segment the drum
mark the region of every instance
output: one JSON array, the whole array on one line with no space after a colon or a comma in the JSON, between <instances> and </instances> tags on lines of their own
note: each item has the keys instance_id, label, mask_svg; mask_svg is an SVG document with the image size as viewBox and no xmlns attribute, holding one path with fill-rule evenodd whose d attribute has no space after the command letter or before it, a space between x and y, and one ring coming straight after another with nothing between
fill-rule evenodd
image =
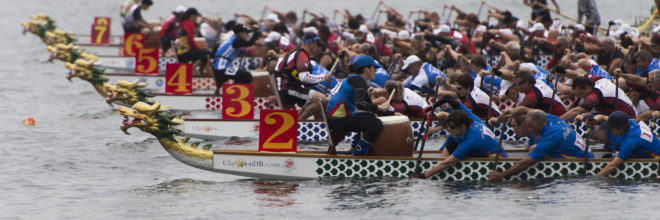
<instances>
[{"instance_id":1,"label":"drum","mask_svg":"<svg viewBox=\"0 0 660 220\"><path fill-rule=\"evenodd\" d=\"M386 116L377 118L383 122L383 129L375 139L372 146L367 154L369 156L404 156L409 157L413 155L413 148L414 138L412 129L408 117L404 116Z\"/></svg>"},{"instance_id":2,"label":"drum","mask_svg":"<svg viewBox=\"0 0 660 220\"><path fill-rule=\"evenodd\" d=\"M254 86L254 95L255 97L260 96L268 96L271 94L270 93L267 86L270 84L269 72L252 72L252 83ZM275 87L271 85L271 88L275 88Z\"/></svg>"}]
</instances>

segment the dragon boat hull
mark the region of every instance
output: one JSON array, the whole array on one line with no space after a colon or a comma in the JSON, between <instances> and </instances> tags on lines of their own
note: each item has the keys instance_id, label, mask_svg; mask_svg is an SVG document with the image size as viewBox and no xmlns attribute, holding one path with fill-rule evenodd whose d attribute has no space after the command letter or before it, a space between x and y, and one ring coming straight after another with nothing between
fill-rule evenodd
<instances>
[{"instance_id":1,"label":"dragon boat hull","mask_svg":"<svg viewBox=\"0 0 660 220\"><path fill-rule=\"evenodd\" d=\"M136 66L135 57L111 56L98 56L98 61L102 64L98 66L101 68L113 69L117 70L130 71L130 72L134 71ZM165 73L167 63L177 63L177 59L174 57L160 57L158 64L159 72Z\"/></svg>"},{"instance_id":2,"label":"dragon boat hull","mask_svg":"<svg viewBox=\"0 0 660 220\"><path fill-rule=\"evenodd\" d=\"M92 42L91 35L86 35L74 34L73 37L76 38L76 43L81 44L92 44ZM110 35L109 40L109 45L122 45L123 41L123 35Z\"/></svg>"},{"instance_id":3,"label":"dragon boat hull","mask_svg":"<svg viewBox=\"0 0 660 220\"><path fill-rule=\"evenodd\" d=\"M142 90L149 91L155 93L165 93L165 82L166 78L164 74L130 74L110 73L106 73L105 76L109 80L108 83L113 84L120 80L132 81L137 81L141 83L148 83L147 87ZM195 93L204 93L211 94L215 89L215 80L211 77L193 77L192 87Z\"/></svg>"},{"instance_id":4,"label":"dragon boat hull","mask_svg":"<svg viewBox=\"0 0 660 220\"><path fill-rule=\"evenodd\" d=\"M414 172L417 156L411 157L360 157L327 155L323 152L312 152L300 151L296 153L273 153L241 150L213 150L213 172L228 174L261 179L294 180L304 180L326 178L356 178L379 177L409 178ZM553 159L540 161L526 170L504 180L529 180L579 175L583 173L583 159ZM458 181L488 181L488 175L494 163L492 158L466 158L439 174L428 178L435 180ZM623 163L610 177L621 179L657 178L658 161L651 159L632 159ZM425 172L443 160L439 159L439 152L425 152L421 165ZM590 159L587 168L587 175L594 175L604 168L612 159ZM497 170L501 172L516 164L522 157L513 157L500 160Z\"/></svg>"}]
</instances>

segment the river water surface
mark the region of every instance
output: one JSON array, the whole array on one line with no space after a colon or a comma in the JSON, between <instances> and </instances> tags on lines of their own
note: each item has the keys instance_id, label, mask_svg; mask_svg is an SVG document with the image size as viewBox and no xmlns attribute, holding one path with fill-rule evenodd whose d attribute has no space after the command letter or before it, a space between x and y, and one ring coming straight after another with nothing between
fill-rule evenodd
<instances>
[{"instance_id":1,"label":"river water surface","mask_svg":"<svg viewBox=\"0 0 660 220\"><path fill-rule=\"evenodd\" d=\"M200 170L180 163L167 154L151 135L132 129L130 137L119 130L122 117L104 102L88 83L75 79L73 84L65 79L66 71L61 62L47 63L48 53L40 40L31 35L21 36L20 21L29 21L29 14L49 13L61 29L87 34L94 16L113 16L112 34L123 34L117 18L119 0L80 1L68 0L24 0L3 2L0 40L3 44L0 54L0 117L3 139L0 144L0 219L343 219L621 219L657 219L660 212L660 184L654 180L624 181L587 177L571 177L545 180L489 183L485 182L443 182L412 179L396 179L386 178L295 181L262 181ZM293 10L300 12L305 8L332 16L334 8L345 8L370 16L378 2L341 0L327 1L265 1L261 0L227 1L196 0L192 1L156 0L156 5L142 15L149 19L165 16L180 4L197 7L203 15L229 17L236 13L246 13L259 19L264 2L284 11ZM647 16L652 1L624 1L598 0L603 23L618 17L630 23L631 16ZM387 1L405 14L413 9L439 10L448 1ZM256 149L257 139L227 139L214 142L214 149ZM530 10L516 0L492 1L502 8L507 8L523 19L528 19ZM454 1L459 8L473 12L478 10L479 0ZM575 1L558 0L563 12L576 17ZM25 126L20 122L27 116L36 117L38 126ZM442 140L432 140L426 149L438 149ZM302 145L303 150L323 149L318 145ZM216 113L205 112L200 115L212 115Z\"/></svg>"}]
</instances>

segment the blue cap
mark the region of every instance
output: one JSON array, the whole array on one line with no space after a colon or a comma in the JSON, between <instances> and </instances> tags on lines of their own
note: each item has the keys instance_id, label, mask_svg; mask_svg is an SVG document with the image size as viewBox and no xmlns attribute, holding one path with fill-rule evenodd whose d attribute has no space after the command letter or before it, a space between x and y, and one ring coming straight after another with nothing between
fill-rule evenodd
<instances>
[{"instance_id":1,"label":"blue cap","mask_svg":"<svg viewBox=\"0 0 660 220\"><path fill-rule=\"evenodd\" d=\"M357 55L353 57L349 63L350 64L355 64L356 60L360 58L361 57L363 56L361 55Z\"/></svg>"},{"instance_id":2,"label":"blue cap","mask_svg":"<svg viewBox=\"0 0 660 220\"><path fill-rule=\"evenodd\" d=\"M377 68L381 68L382 66L374 61L371 57L367 56L361 56L361 57L356 60L355 59L356 68L360 68L372 65L376 66Z\"/></svg>"},{"instance_id":3,"label":"blue cap","mask_svg":"<svg viewBox=\"0 0 660 220\"><path fill-rule=\"evenodd\" d=\"M601 124L601 128L608 131L613 128L616 127L624 125L629 122L628 121L628 115L625 113L621 111L616 111L612 113L609 116L607 121Z\"/></svg>"}]
</instances>

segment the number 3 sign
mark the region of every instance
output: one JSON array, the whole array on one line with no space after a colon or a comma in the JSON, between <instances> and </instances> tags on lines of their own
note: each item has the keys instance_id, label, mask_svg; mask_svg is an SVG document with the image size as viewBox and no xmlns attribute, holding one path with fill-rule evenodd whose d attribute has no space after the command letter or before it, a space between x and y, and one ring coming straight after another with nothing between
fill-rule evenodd
<instances>
[{"instance_id":1,"label":"number 3 sign","mask_svg":"<svg viewBox=\"0 0 660 220\"><path fill-rule=\"evenodd\" d=\"M297 133L298 121L297 119L298 111L294 110L261 110L260 114L259 131L259 151L280 152L297 152Z\"/></svg>"},{"instance_id":2,"label":"number 3 sign","mask_svg":"<svg viewBox=\"0 0 660 220\"><path fill-rule=\"evenodd\" d=\"M222 104L223 108L222 113L222 119L254 119L254 84L223 84L222 99Z\"/></svg>"}]
</instances>

